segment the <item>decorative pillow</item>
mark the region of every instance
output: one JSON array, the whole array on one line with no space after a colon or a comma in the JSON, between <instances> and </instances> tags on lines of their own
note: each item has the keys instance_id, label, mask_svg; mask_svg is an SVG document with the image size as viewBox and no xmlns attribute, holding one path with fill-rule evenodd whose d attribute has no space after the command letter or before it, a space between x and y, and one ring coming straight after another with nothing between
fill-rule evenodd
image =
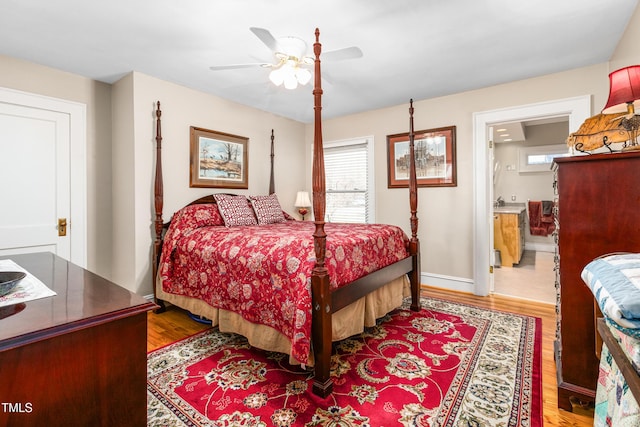
<instances>
[{"instance_id":1,"label":"decorative pillow","mask_svg":"<svg viewBox=\"0 0 640 427\"><path fill-rule=\"evenodd\" d=\"M256 218L245 196L238 196L222 194L215 194L214 197L218 205L219 211L224 221L225 226L229 227L247 225L257 225Z\"/></svg>"},{"instance_id":2,"label":"decorative pillow","mask_svg":"<svg viewBox=\"0 0 640 427\"><path fill-rule=\"evenodd\" d=\"M254 211L259 225L278 223L286 221L281 207L275 193L267 196L249 196Z\"/></svg>"},{"instance_id":3,"label":"decorative pillow","mask_svg":"<svg viewBox=\"0 0 640 427\"><path fill-rule=\"evenodd\" d=\"M186 217L190 217L192 223L195 227L212 226L220 226L225 224L217 206L213 204L208 203L206 204L196 204L187 206L183 208L181 214Z\"/></svg>"}]
</instances>

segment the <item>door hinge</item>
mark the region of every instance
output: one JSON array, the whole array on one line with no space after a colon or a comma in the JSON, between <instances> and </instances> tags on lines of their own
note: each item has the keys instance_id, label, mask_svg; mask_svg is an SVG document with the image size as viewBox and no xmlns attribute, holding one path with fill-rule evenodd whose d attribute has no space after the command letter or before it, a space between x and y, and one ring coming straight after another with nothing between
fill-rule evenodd
<instances>
[{"instance_id":1,"label":"door hinge","mask_svg":"<svg viewBox=\"0 0 640 427\"><path fill-rule=\"evenodd\" d=\"M492 149L493 147L493 141L491 140L488 141L489 145L489 149Z\"/></svg>"},{"instance_id":2,"label":"door hinge","mask_svg":"<svg viewBox=\"0 0 640 427\"><path fill-rule=\"evenodd\" d=\"M494 266L492 264L489 268L489 273L492 274L493 274L494 270Z\"/></svg>"}]
</instances>

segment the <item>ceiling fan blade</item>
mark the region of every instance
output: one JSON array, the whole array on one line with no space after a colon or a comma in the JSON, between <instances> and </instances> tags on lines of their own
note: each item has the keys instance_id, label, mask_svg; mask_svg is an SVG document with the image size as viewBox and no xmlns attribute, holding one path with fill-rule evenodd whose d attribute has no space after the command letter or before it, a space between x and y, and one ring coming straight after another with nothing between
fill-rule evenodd
<instances>
[{"instance_id":1,"label":"ceiling fan blade","mask_svg":"<svg viewBox=\"0 0 640 427\"><path fill-rule=\"evenodd\" d=\"M363 53L360 48L354 46L346 48L340 49L324 52L322 55L322 59L332 61L337 61L349 59L354 59L362 57Z\"/></svg>"},{"instance_id":2,"label":"ceiling fan blade","mask_svg":"<svg viewBox=\"0 0 640 427\"><path fill-rule=\"evenodd\" d=\"M269 30L257 27L250 27L250 31L252 31L270 50L274 51L278 51L278 44L276 40L273 36L269 31Z\"/></svg>"},{"instance_id":3,"label":"ceiling fan blade","mask_svg":"<svg viewBox=\"0 0 640 427\"><path fill-rule=\"evenodd\" d=\"M262 67L267 68L272 66L272 64L268 63L248 63L244 64L234 64L214 66L211 66L210 69L214 71L223 70L239 69L243 68Z\"/></svg>"}]
</instances>

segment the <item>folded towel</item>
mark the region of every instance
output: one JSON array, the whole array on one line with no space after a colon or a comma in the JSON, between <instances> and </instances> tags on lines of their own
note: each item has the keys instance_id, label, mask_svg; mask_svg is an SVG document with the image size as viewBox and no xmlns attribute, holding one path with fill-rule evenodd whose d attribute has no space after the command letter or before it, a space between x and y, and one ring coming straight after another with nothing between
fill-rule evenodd
<instances>
[{"instance_id":1,"label":"folded towel","mask_svg":"<svg viewBox=\"0 0 640 427\"><path fill-rule=\"evenodd\" d=\"M542 201L542 207L541 222L544 223L552 223L554 222L554 218L553 209L554 203L551 201Z\"/></svg>"},{"instance_id":2,"label":"folded towel","mask_svg":"<svg viewBox=\"0 0 640 427\"><path fill-rule=\"evenodd\" d=\"M550 215L543 215L545 201L529 201L529 213L530 235L549 236L555 229L554 217L552 208L553 206L553 202L549 202L551 205Z\"/></svg>"},{"instance_id":3,"label":"folded towel","mask_svg":"<svg viewBox=\"0 0 640 427\"><path fill-rule=\"evenodd\" d=\"M539 226L539 221L541 217L542 205L541 201L529 201L528 203L529 219L531 226Z\"/></svg>"}]
</instances>

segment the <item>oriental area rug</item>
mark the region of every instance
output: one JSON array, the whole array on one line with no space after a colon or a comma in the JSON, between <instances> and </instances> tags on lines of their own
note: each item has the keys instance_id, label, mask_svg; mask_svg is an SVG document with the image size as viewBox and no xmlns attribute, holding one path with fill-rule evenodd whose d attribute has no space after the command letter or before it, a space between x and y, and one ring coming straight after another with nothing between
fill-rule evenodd
<instances>
[{"instance_id":1,"label":"oriental area rug","mask_svg":"<svg viewBox=\"0 0 640 427\"><path fill-rule=\"evenodd\" d=\"M324 399L312 394L312 372L288 364L288 356L252 348L238 335L222 333L214 328L148 353L148 426L277 426L372 426L542 426L541 383L541 319L429 298L422 298L422 310L417 313L408 310L408 300L401 308L390 313L362 334L334 344L331 373L334 384L334 392Z\"/></svg>"}]
</instances>

